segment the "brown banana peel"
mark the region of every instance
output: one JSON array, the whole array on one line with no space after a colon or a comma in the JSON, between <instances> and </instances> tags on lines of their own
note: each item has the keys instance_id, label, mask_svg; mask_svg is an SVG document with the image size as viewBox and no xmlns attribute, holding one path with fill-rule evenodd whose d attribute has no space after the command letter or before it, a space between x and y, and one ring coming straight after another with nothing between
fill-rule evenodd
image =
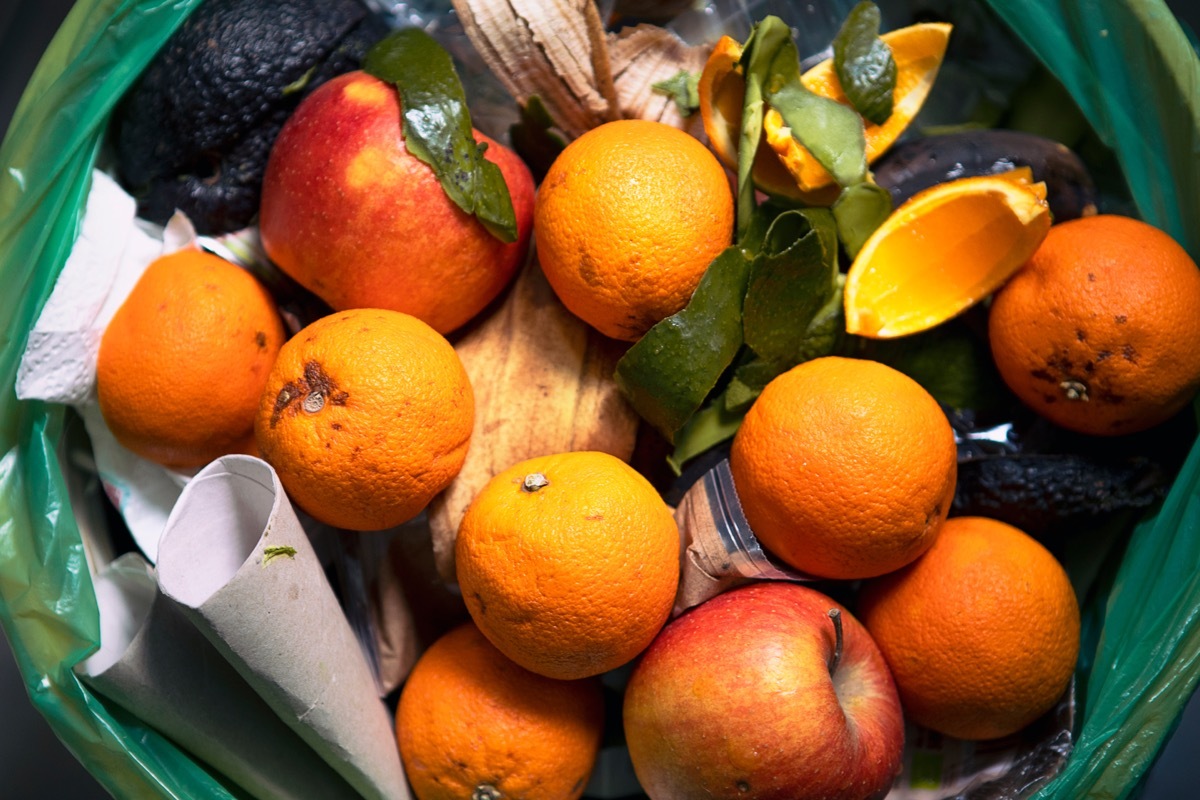
<instances>
[{"instance_id":1,"label":"brown banana peel","mask_svg":"<svg viewBox=\"0 0 1200 800\"><path fill-rule=\"evenodd\" d=\"M432 501L427 512L438 575L447 583L455 583L454 549L460 520L477 492L494 474L526 458L560 452L585 450L604 451L628 462L633 455L639 420L613 380L614 365L628 345L605 338L569 312L555 296L534 257L529 260L497 307L453 342L474 389L476 410L474 433L463 468L450 486Z\"/></svg>"}]
</instances>

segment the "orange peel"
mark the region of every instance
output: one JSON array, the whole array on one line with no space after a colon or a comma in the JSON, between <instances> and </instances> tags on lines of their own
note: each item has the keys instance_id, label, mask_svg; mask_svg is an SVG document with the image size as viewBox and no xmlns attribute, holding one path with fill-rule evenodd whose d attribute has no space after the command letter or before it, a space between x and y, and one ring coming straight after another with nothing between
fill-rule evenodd
<instances>
[{"instance_id":1,"label":"orange peel","mask_svg":"<svg viewBox=\"0 0 1200 800\"><path fill-rule=\"evenodd\" d=\"M956 179L919 192L894 211L866 241L848 270L844 290L846 331L857 336L885 339L921 332L949 320L994 292L1030 258L1049 230L1052 221L1044 183L1034 182L1028 166L1000 174Z\"/></svg>"},{"instance_id":2,"label":"orange peel","mask_svg":"<svg viewBox=\"0 0 1200 800\"><path fill-rule=\"evenodd\" d=\"M868 164L883 154L905 130L925 102L943 60L952 26L946 23L920 23L886 33L880 37L891 48L897 68L893 113L881 126L863 120ZM736 171L745 82L738 62L742 53L742 45L726 35L716 43L707 60L698 85L701 116L706 134L721 162ZM813 194L833 183L833 178L793 136L778 111L764 108L763 140L767 146L757 149L752 173L755 186L770 194L809 201L828 195ZM848 105L830 58L805 71L800 82L812 92Z\"/></svg>"}]
</instances>

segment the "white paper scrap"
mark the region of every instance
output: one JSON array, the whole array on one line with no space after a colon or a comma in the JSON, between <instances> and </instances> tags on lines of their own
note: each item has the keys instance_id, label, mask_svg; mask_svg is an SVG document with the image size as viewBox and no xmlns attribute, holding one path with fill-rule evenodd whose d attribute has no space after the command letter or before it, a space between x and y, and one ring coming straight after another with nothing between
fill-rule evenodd
<instances>
[{"instance_id":1,"label":"white paper scrap","mask_svg":"<svg viewBox=\"0 0 1200 800\"><path fill-rule=\"evenodd\" d=\"M48 299L30 333L19 367L15 387L18 398L70 405L81 414L93 446L97 470L107 495L120 512L138 546L151 564L157 560L158 541L171 510L188 478L136 455L119 444L108 429L96 404L95 380L97 359L103 332L150 263L161 256L196 245L197 236L191 223L183 214L175 214L164 229L136 219L136 202L105 172L94 170L79 235Z\"/></svg>"}]
</instances>

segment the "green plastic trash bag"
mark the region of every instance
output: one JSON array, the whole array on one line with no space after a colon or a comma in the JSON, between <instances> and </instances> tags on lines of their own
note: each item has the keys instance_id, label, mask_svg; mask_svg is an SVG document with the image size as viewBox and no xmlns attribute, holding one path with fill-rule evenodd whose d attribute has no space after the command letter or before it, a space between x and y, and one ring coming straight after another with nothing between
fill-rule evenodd
<instances>
[{"instance_id":1,"label":"green plastic trash bag","mask_svg":"<svg viewBox=\"0 0 1200 800\"><path fill-rule=\"evenodd\" d=\"M72 513L57 453L65 417L64 408L16 400L13 387L25 340L71 249L108 117L120 97L198 0L146 1L124 0L83 0L73 8L43 57L19 103L0 151L0 285L0 318L6 327L0 349L0 372L4 385L0 410L0 618L32 700L70 750L111 794L120 797L232 798L220 782L167 741L128 716L107 708L78 681L71 669L94 649L100 636L97 607L79 530Z\"/></svg>"},{"instance_id":2,"label":"green plastic trash bag","mask_svg":"<svg viewBox=\"0 0 1200 800\"><path fill-rule=\"evenodd\" d=\"M237 791L136 719L103 703L78 681L71 670L96 647L99 636L97 607L80 534L69 500L58 452L67 415L62 407L16 400L13 387L25 340L71 249L110 112L153 55L201 0L79 0L28 85L0 151L0 314L4 326L0 363L0 617L33 702L68 747L110 792L119 797L229 798ZM1114 537L1109 560L1084 611L1094 633L1081 657L1078 740L1067 766L1039 797L1132 796L1200 679L1200 448L1194 447L1165 502L1138 524L1130 539ZM1115 152L1139 215L1177 238L1196 258L1200 247L1200 59L1164 4L1157 0L985 0L1065 86L1101 140Z\"/></svg>"},{"instance_id":3,"label":"green plastic trash bag","mask_svg":"<svg viewBox=\"0 0 1200 800\"><path fill-rule=\"evenodd\" d=\"M1091 659L1082 703L1083 722L1068 766L1038 797L1130 797L1185 708L1200 675L1200 451L1195 445L1162 508L1139 523L1124 554L1104 607L1090 612L1104 622L1096 652ZM1115 152L1140 217L1169 233L1200 261L1200 61L1187 35L1163 3L1146 0L1083 2L1076 0L988 0L993 8L1068 90L1098 136Z\"/></svg>"}]
</instances>

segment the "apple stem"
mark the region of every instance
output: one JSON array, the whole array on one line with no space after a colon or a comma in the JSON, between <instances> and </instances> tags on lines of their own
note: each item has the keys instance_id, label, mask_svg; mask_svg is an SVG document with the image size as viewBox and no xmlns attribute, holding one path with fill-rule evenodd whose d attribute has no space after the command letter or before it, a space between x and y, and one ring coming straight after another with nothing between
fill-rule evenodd
<instances>
[{"instance_id":1,"label":"apple stem","mask_svg":"<svg viewBox=\"0 0 1200 800\"><path fill-rule=\"evenodd\" d=\"M835 642L834 651L830 660L829 667L829 671L832 676L835 673L839 665L841 659L843 647L843 628L841 618L841 613L839 609L833 608L828 611L828 616L832 621L835 633Z\"/></svg>"}]
</instances>

